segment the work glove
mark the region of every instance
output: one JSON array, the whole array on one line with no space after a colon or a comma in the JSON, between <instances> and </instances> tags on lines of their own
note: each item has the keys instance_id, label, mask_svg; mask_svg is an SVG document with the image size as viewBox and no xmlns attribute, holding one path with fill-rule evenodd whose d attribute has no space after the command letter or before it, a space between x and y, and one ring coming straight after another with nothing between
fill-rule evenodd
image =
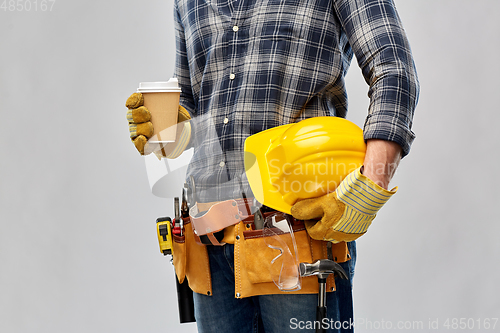
<instances>
[{"instance_id":1,"label":"work glove","mask_svg":"<svg viewBox=\"0 0 500 333\"><path fill-rule=\"evenodd\" d=\"M317 198L305 199L294 204L291 209L291 213L295 219L305 220L305 226L311 238L318 240L322 240L335 242L355 240L365 233L370 225L376 214L397 190L397 187L390 191L381 187L365 176L361 173L361 169L356 169L347 176L340 184L335 191Z\"/></svg>"},{"instance_id":2,"label":"work glove","mask_svg":"<svg viewBox=\"0 0 500 333\"><path fill-rule=\"evenodd\" d=\"M154 151L147 149L147 141L153 134L153 125L151 122L151 114L144 105L144 101L142 93L134 93L126 100L127 114L127 119L129 123L130 138L141 155L147 155ZM175 158L179 156L186 148L190 140L191 134L190 116L185 108L179 105L178 113L177 130L176 138L175 142L164 144L162 149L154 152L158 157Z\"/></svg>"}]
</instances>

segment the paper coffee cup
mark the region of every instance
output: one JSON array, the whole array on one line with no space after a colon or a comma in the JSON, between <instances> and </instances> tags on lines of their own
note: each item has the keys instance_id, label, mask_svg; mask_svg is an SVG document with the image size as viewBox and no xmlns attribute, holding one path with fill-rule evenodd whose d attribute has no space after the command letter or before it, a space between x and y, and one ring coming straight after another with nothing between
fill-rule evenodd
<instances>
[{"instance_id":1,"label":"paper coffee cup","mask_svg":"<svg viewBox=\"0 0 500 333\"><path fill-rule=\"evenodd\" d=\"M137 91L143 94L144 102L144 106L151 112L151 121L153 125L153 135L148 142L149 144L174 142L176 138L177 123L178 115L178 108L181 90L175 77L166 82L141 82Z\"/></svg>"}]
</instances>

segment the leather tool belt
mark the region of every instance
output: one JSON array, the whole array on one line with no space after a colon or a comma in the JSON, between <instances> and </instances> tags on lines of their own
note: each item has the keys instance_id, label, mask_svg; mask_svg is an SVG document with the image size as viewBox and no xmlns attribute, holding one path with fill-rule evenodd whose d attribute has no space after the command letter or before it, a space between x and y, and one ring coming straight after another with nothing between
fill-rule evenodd
<instances>
[{"instance_id":1,"label":"leather tool belt","mask_svg":"<svg viewBox=\"0 0 500 333\"><path fill-rule=\"evenodd\" d=\"M240 298L259 295L291 293L318 294L318 280L314 276L302 278L302 290L291 292L282 292L276 286L270 274L270 266L272 259L276 257L276 251L266 246L265 236L261 229L255 230L252 217L248 216L247 222L241 221L235 225L225 229L226 239L231 242L227 234L233 234L234 246L235 297ZM207 246L197 241L189 218L185 218L184 223L185 232L182 236L174 235L173 240L173 260L176 273L180 283L187 277L190 288L195 292L206 295L212 295L211 274ZM340 263L349 260L349 256L345 242L335 244L311 239L308 235L301 220L293 220L293 227L300 262L313 262L319 259L324 259L328 258ZM335 288L335 281L332 273L327 280L327 290L332 292ZM274 212L263 212L265 218Z\"/></svg>"}]
</instances>

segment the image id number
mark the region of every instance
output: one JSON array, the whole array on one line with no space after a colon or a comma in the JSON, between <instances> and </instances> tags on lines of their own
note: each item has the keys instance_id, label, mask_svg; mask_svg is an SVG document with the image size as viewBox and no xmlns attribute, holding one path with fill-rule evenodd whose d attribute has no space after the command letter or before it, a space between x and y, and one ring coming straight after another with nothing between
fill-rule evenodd
<instances>
[{"instance_id":1,"label":"image id number","mask_svg":"<svg viewBox=\"0 0 500 333\"><path fill-rule=\"evenodd\" d=\"M27 12L31 11L38 12L45 12L52 11L53 7L55 3L55 0L3 0L0 6L0 10L14 12Z\"/></svg>"},{"instance_id":2,"label":"image id number","mask_svg":"<svg viewBox=\"0 0 500 333\"><path fill-rule=\"evenodd\" d=\"M449 330L476 330L483 329L487 330L492 329L492 330L496 328L498 320L498 318L484 318L480 319L468 318L447 318L445 322L443 323L443 327Z\"/></svg>"}]
</instances>

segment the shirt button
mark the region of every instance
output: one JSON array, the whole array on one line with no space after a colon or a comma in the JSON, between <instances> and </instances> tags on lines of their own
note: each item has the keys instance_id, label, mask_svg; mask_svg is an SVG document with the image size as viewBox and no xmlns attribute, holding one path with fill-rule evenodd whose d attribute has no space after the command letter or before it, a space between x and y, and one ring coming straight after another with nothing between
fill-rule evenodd
<instances>
[{"instance_id":1,"label":"shirt button","mask_svg":"<svg viewBox=\"0 0 500 333\"><path fill-rule=\"evenodd\" d=\"M220 167L224 167L225 163L224 161L221 161L219 164Z\"/></svg>"},{"instance_id":2,"label":"shirt button","mask_svg":"<svg viewBox=\"0 0 500 333\"><path fill-rule=\"evenodd\" d=\"M233 73L231 73L229 77L231 79L229 80L234 80L235 78L235 74Z\"/></svg>"},{"instance_id":3,"label":"shirt button","mask_svg":"<svg viewBox=\"0 0 500 333\"><path fill-rule=\"evenodd\" d=\"M229 120L228 118L225 118L223 122L225 123L223 124L227 124Z\"/></svg>"},{"instance_id":4,"label":"shirt button","mask_svg":"<svg viewBox=\"0 0 500 333\"><path fill-rule=\"evenodd\" d=\"M235 25L236 26L232 26L234 27L232 28L234 32L237 32L239 29L239 27Z\"/></svg>"}]
</instances>

